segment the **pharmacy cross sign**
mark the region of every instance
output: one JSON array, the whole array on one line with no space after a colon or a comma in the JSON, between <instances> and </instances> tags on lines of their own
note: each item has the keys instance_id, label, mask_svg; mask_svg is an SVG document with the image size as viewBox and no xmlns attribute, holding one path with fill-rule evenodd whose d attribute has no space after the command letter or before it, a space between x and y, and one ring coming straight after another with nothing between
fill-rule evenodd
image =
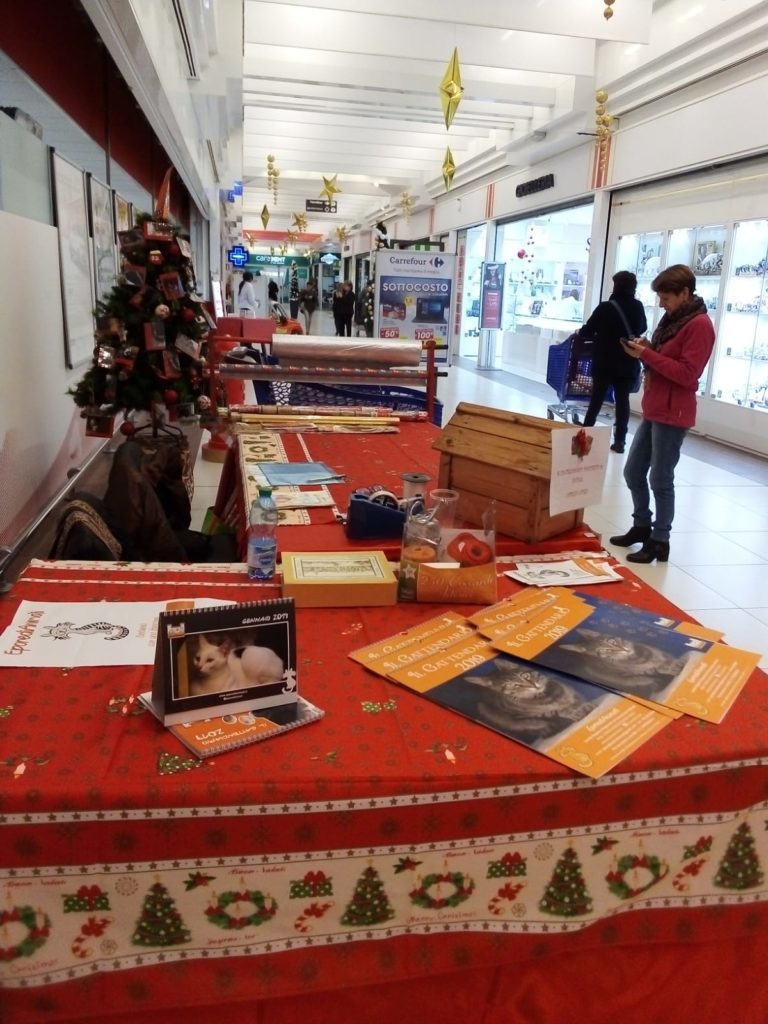
<instances>
[{"instance_id":1,"label":"pharmacy cross sign","mask_svg":"<svg viewBox=\"0 0 768 1024\"><path fill-rule=\"evenodd\" d=\"M242 267L247 264L249 256L248 250L241 245L236 245L228 251L227 256L230 263L236 267Z\"/></svg>"}]
</instances>

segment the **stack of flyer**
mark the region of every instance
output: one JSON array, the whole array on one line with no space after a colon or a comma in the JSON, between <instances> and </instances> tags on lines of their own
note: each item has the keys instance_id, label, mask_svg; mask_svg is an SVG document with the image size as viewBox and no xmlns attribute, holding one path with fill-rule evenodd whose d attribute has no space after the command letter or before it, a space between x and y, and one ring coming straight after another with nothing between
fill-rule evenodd
<instances>
[{"instance_id":1,"label":"stack of flyer","mask_svg":"<svg viewBox=\"0 0 768 1024\"><path fill-rule=\"evenodd\" d=\"M465 618L451 611L380 642L351 653L352 658L371 670L592 778L603 775L684 713L715 723L722 721L762 656L718 643L720 635L692 623L670 620L633 607L560 588L529 590Z\"/></svg>"}]
</instances>

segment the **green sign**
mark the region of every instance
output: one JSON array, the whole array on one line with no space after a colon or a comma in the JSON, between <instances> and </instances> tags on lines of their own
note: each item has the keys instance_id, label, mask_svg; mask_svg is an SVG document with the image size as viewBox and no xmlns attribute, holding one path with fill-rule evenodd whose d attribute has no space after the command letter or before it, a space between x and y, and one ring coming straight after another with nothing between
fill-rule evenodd
<instances>
[{"instance_id":1,"label":"green sign","mask_svg":"<svg viewBox=\"0 0 768 1024\"><path fill-rule=\"evenodd\" d=\"M249 253L248 262L245 269L263 266L287 266L293 264L300 266L308 266L309 262L306 257L262 254L257 254Z\"/></svg>"}]
</instances>

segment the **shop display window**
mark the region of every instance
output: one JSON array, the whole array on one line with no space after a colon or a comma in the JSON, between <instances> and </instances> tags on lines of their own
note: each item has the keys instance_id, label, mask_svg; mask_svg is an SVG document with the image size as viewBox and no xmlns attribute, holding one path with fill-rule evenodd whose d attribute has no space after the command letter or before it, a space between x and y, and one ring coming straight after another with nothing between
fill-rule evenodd
<instances>
[{"instance_id":1,"label":"shop display window","mask_svg":"<svg viewBox=\"0 0 768 1024\"><path fill-rule=\"evenodd\" d=\"M718 340L711 392L713 398L753 408L768 408L768 219L746 221L735 224L727 277L718 327Z\"/></svg>"},{"instance_id":2,"label":"shop display window","mask_svg":"<svg viewBox=\"0 0 768 1024\"><path fill-rule=\"evenodd\" d=\"M516 326L547 321L549 326L562 326L569 333L584 321L584 298L592 217L592 204L571 209L556 211L500 225L497 230L495 260L506 263L507 272L503 321L504 330L515 330Z\"/></svg>"},{"instance_id":3,"label":"shop display window","mask_svg":"<svg viewBox=\"0 0 768 1024\"><path fill-rule=\"evenodd\" d=\"M471 358L477 357L479 349L479 326L482 264L485 258L487 227L486 223L465 230L463 270L460 259L457 269L460 280L461 310L459 349L459 355Z\"/></svg>"}]
</instances>

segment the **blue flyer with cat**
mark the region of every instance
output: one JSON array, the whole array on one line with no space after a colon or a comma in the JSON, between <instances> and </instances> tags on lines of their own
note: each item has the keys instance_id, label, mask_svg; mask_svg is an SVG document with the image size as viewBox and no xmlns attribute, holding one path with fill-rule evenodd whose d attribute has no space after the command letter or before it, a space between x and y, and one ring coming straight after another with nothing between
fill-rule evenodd
<instances>
[{"instance_id":1,"label":"blue flyer with cat","mask_svg":"<svg viewBox=\"0 0 768 1024\"><path fill-rule=\"evenodd\" d=\"M512 632L493 640L495 648L516 657L611 689L629 696L662 704L674 710L717 723L723 719L760 659L760 654L740 650L670 627L656 615L630 606L589 595L553 588L554 600Z\"/></svg>"}]
</instances>

